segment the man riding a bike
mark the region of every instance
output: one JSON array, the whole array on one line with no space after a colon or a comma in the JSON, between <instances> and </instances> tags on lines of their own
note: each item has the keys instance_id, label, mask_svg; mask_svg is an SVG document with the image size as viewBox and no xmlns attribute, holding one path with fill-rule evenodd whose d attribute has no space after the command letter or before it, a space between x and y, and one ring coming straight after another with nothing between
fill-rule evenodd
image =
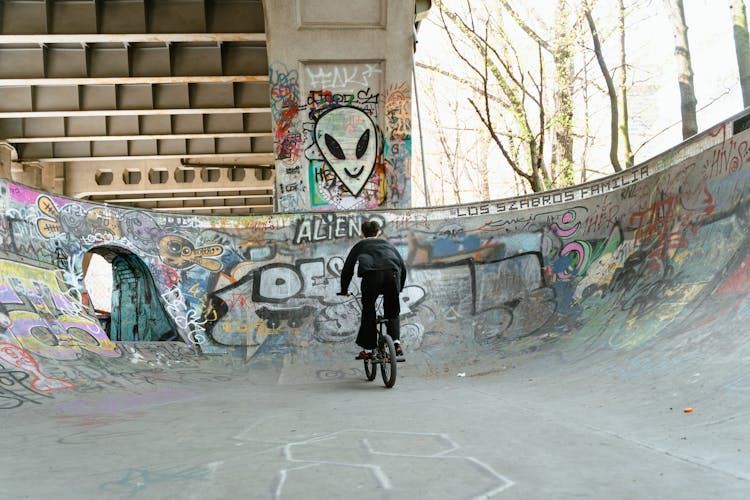
<instances>
[{"instance_id":1,"label":"man riding a bike","mask_svg":"<svg viewBox=\"0 0 750 500\"><path fill-rule=\"evenodd\" d=\"M397 249L388 241L380 238L380 225L375 221L364 221L361 226L362 239L352 247L345 261L341 274L341 295L346 295L354 273L354 266L358 263L358 276L362 278L361 285L362 317L356 343L363 348L358 357L365 360L371 355L370 351L376 348L377 333L376 328L376 301L379 295L383 296L384 317L388 319L388 332L394 342L397 356L404 356L400 344L400 303L399 294L403 289L406 278L406 266Z\"/></svg>"}]
</instances>

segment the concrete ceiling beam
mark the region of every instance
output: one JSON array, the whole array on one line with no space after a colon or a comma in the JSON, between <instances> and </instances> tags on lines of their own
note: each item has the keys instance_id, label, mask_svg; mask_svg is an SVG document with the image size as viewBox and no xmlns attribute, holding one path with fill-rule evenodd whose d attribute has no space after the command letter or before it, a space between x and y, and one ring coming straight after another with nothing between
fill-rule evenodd
<instances>
[{"instance_id":1,"label":"concrete ceiling beam","mask_svg":"<svg viewBox=\"0 0 750 500\"><path fill-rule=\"evenodd\" d=\"M136 160L140 161L144 160L192 158L233 158L256 161L260 164L269 164L274 162L274 153L259 153L231 152L229 153L186 154L164 154L142 155L101 156L66 157L22 158L18 161L31 162L31 161L50 162L98 162L107 161Z\"/></svg>"},{"instance_id":2,"label":"concrete ceiling beam","mask_svg":"<svg viewBox=\"0 0 750 500\"><path fill-rule=\"evenodd\" d=\"M209 206L183 207L159 207L151 208L148 210L171 212L184 212L188 211L193 212L211 212L219 210L242 210L251 213L255 211L261 210L265 211L274 209L272 204L266 204L264 205L237 205ZM144 199L140 202L145 202L149 199Z\"/></svg>"},{"instance_id":3,"label":"concrete ceiling beam","mask_svg":"<svg viewBox=\"0 0 750 500\"><path fill-rule=\"evenodd\" d=\"M157 84L204 83L269 83L269 75L218 75L200 76L160 76L138 77L86 77L64 78L6 78L0 79L0 86L62 86L95 85Z\"/></svg>"},{"instance_id":4,"label":"concrete ceiling beam","mask_svg":"<svg viewBox=\"0 0 750 500\"><path fill-rule=\"evenodd\" d=\"M27 137L11 137L4 139L9 143L42 143L65 142L87 142L110 141L162 140L163 139L187 139L220 138L239 138L270 137L272 132L249 132L245 133L212 133L190 134L168 134L146 135L111 135L81 136Z\"/></svg>"},{"instance_id":5,"label":"concrete ceiling beam","mask_svg":"<svg viewBox=\"0 0 750 500\"><path fill-rule=\"evenodd\" d=\"M64 44L129 43L210 43L239 42L266 43L266 33L145 33L143 34L41 34L19 35L0 35L0 45L31 45Z\"/></svg>"},{"instance_id":6,"label":"concrete ceiling beam","mask_svg":"<svg viewBox=\"0 0 750 500\"><path fill-rule=\"evenodd\" d=\"M97 202L114 203L128 203L151 202L180 201L211 200L244 199L266 199L273 195L269 192L264 194L238 195L204 196L185 196L163 197L158 197L118 198L98 199ZM190 192L194 192L192 189Z\"/></svg>"},{"instance_id":7,"label":"concrete ceiling beam","mask_svg":"<svg viewBox=\"0 0 750 500\"><path fill-rule=\"evenodd\" d=\"M230 107L228 108L180 108L158 109L106 109L84 110L60 110L38 111L16 111L0 112L0 119L37 118L76 117L111 116L163 115L198 115L221 114L267 113L270 113L270 107Z\"/></svg>"}]
</instances>

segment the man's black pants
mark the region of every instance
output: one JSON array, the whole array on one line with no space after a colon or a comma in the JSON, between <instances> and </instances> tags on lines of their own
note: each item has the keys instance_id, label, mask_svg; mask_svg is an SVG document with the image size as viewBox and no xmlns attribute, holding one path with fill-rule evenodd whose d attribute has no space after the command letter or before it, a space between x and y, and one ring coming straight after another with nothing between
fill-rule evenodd
<instances>
[{"instance_id":1,"label":"man's black pants","mask_svg":"<svg viewBox=\"0 0 750 500\"><path fill-rule=\"evenodd\" d=\"M361 287L362 314L360 327L356 342L360 346L365 349L375 349L377 340L376 323L376 301L379 295L383 295L383 301L384 317L389 319L387 331L394 341L400 339L400 323L399 319L400 309L400 277L399 272L390 270L366 272L362 278Z\"/></svg>"}]
</instances>

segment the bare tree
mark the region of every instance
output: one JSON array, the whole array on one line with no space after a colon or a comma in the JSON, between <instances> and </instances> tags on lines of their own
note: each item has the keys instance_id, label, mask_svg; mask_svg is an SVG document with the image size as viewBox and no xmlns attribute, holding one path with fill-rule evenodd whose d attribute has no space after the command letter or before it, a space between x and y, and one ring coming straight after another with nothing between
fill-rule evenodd
<instances>
[{"instance_id":1,"label":"bare tree","mask_svg":"<svg viewBox=\"0 0 750 500\"><path fill-rule=\"evenodd\" d=\"M582 122L582 130L581 134L583 142L580 155L580 182L583 183L587 181L588 174L587 169L588 164L587 159L590 150L591 140L591 132L590 113L589 84L588 65L584 64L582 70L583 85L582 86L583 117Z\"/></svg>"},{"instance_id":2,"label":"bare tree","mask_svg":"<svg viewBox=\"0 0 750 500\"><path fill-rule=\"evenodd\" d=\"M488 155L491 139L486 130L481 130L477 135L476 140L471 149L474 153L475 162L479 175L472 184L473 184L479 195L479 199L484 200L490 199L489 171L488 162Z\"/></svg>"},{"instance_id":3,"label":"bare tree","mask_svg":"<svg viewBox=\"0 0 750 500\"><path fill-rule=\"evenodd\" d=\"M577 30L573 29L574 24L571 20L569 14L572 10L568 8L567 0L558 0L556 9L555 32L556 43L552 51L555 64L555 80L554 91L555 111L553 121L554 129L554 141L552 145L552 168L557 170L552 174L560 181L556 184L561 187L575 184L573 154L574 134L573 130L574 110L573 104L574 76L573 56Z\"/></svg>"},{"instance_id":4,"label":"bare tree","mask_svg":"<svg viewBox=\"0 0 750 500\"><path fill-rule=\"evenodd\" d=\"M681 101L682 135L684 139L696 134L698 130L696 111L697 102L694 89L693 74L684 8L682 0L663 0L673 25L675 45L675 55L678 68L678 81Z\"/></svg>"},{"instance_id":5,"label":"bare tree","mask_svg":"<svg viewBox=\"0 0 750 500\"><path fill-rule=\"evenodd\" d=\"M732 13L734 42L742 92L743 102L744 107L750 106L750 43L745 5L743 0L730 0L730 9Z\"/></svg>"},{"instance_id":6,"label":"bare tree","mask_svg":"<svg viewBox=\"0 0 750 500\"><path fill-rule=\"evenodd\" d=\"M584 13L591 32L596 58L606 83L610 104L610 153L609 151L610 162L616 173L622 170L618 156L618 136L619 132L618 125L618 104L617 95L612 77L603 56L601 44L598 32L588 2L584 0Z\"/></svg>"},{"instance_id":7,"label":"bare tree","mask_svg":"<svg viewBox=\"0 0 750 500\"><path fill-rule=\"evenodd\" d=\"M545 104L545 79L541 45L537 44L536 59L527 62L517 51L514 43L502 25L502 12L488 9L476 13L468 1L464 13L449 9L442 1L436 0L442 26L456 54L473 76L478 95L469 102L503 157L515 174L527 182L532 191L537 192L552 186L554 182L544 157L546 136L550 123Z\"/></svg>"},{"instance_id":8,"label":"bare tree","mask_svg":"<svg viewBox=\"0 0 750 500\"><path fill-rule=\"evenodd\" d=\"M478 128L485 131L492 145L492 157L501 156L504 169L512 172L524 192L560 187L630 167L635 163L630 128L639 125L642 113L631 116L629 95L638 97L638 89L648 84L649 76L633 79L639 68L628 60L626 41L630 42L630 29L640 27L629 21L635 12L651 17L653 0L620 0L595 4L596 0L557 0L545 3L546 11L519 0L435 0L432 21L440 28L453 49L452 64L445 61L416 65L458 82L471 94L463 101L481 123ZM457 160L478 165L471 155L477 152L466 135L460 142L462 151L451 149ZM599 123L601 95L610 109L609 138ZM600 151L600 143L609 148L609 161L592 160ZM486 184L467 187L487 197L489 190ZM463 187L481 177L467 174ZM497 176L495 167L490 165L487 174ZM447 147L436 137L435 146ZM446 186L446 196L451 197L451 188ZM452 176L445 170L446 180Z\"/></svg>"},{"instance_id":9,"label":"bare tree","mask_svg":"<svg viewBox=\"0 0 750 500\"><path fill-rule=\"evenodd\" d=\"M626 12L624 0L618 0L618 27L620 48L619 89L620 119L620 123L619 127L624 159L625 168L631 168L634 164L634 155L630 141L629 126L629 115L627 89L627 81L628 67L626 59L626 45L625 41L626 33Z\"/></svg>"},{"instance_id":10,"label":"bare tree","mask_svg":"<svg viewBox=\"0 0 750 500\"><path fill-rule=\"evenodd\" d=\"M428 190L434 193L435 201L440 204L449 203L462 203L489 199L489 177L487 159L488 139L484 128L476 124L467 124L465 114L460 105L461 99L454 98L446 99L446 93L455 96L463 92L458 89L436 84L435 78L429 78L422 82L422 94L426 99L425 119L430 122L430 134L435 140L439 160L430 162L428 185ZM446 76L436 70L433 76L440 78Z\"/></svg>"},{"instance_id":11,"label":"bare tree","mask_svg":"<svg viewBox=\"0 0 750 500\"><path fill-rule=\"evenodd\" d=\"M522 30L554 59L554 111L549 120L553 131L552 154L550 165L550 173L554 188L575 184L573 152L574 132L573 121L574 116L573 93L575 78L573 61L574 49L577 36L576 22L571 20L570 13L575 10L571 8L569 0L557 0L553 33L554 44L548 41L529 25L508 0L499 0L505 10Z\"/></svg>"},{"instance_id":12,"label":"bare tree","mask_svg":"<svg viewBox=\"0 0 750 500\"><path fill-rule=\"evenodd\" d=\"M417 66L430 70L429 78L425 78L421 84L422 94L425 98L425 118L431 123L430 135L434 140L433 144L438 147L438 161L430 163L440 166L429 177L430 189L442 193L439 203L462 203L481 200L488 200L490 196L489 183L489 167L487 163L488 150L490 141L485 128L476 123L468 123L465 111L461 106L461 95L478 93L478 88L466 88L471 82L461 79L437 66L417 62Z\"/></svg>"},{"instance_id":13,"label":"bare tree","mask_svg":"<svg viewBox=\"0 0 750 500\"><path fill-rule=\"evenodd\" d=\"M441 176L441 184L446 185L445 180L448 180L448 186L452 191L454 203L462 203L461 195L462 171L467 167L461 156L461 134L454 130L452 134L449 136L446 129L441 123L439 114L435 113L432 116L435 127L441 148L442 156L447 161L443 170L447 172L447 176ZM457 111L458 103L454 101L445 103L451 110L454 117L457 117Z\"/></svg>"}]
</instances>

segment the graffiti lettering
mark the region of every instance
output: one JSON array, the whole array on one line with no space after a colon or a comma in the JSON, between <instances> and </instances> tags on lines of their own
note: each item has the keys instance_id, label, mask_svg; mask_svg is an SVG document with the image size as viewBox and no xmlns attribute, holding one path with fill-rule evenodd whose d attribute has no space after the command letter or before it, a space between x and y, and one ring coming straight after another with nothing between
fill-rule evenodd
<instances>
[{"instance_id":1,"label":"graffiti lettering","mask_svg":"<svg viewBox=\"0 0 750 500\"><path fill-rule=\"evenodd\" d=\"M30 375L24 371L3 369L0 364L0 410L4 410L17 408L26 403L41 404L39 397L51 398L50 395L39 393L33 390L27 382Z\"/></svg>"},{"instance_id":2,"label":"graffiti lettering","mask_svg":"<svg viewBox=\"0 0 750 500\"><path fill-rule=\"evenodd\" d=\"M202 344L206 342L204 330L205 319L201 319L201 314L194 309L189 307L187 301L179 287L173 287L161 295L162 300L165 305L165 311L173 320L176 326L182 331L186 331L190 332L190 340L198 344Z\"/></svg>"},{"instance_id":3,"label":"graffiti lettering","mask_svg":"<svg viewBox=\"0 0 750 500\"><path fill-rule=\"evenodd\" d=\"M385 225L384 221L378 217L351 216L332 214L325 214L323 215L315 215L310 218L305 218L300 220L296 228L293 242L296 244L307 242L316 242L347 238L350 239L356 238L360 233L361 225L365 220L377 219L381 226Z\"/></svg>"},{"instance_id":4,"label":"graffiti lettering","mask_svg":"<svg viewBox=\"0 0 750 500\"><path fill-rule=\"evenodd\" d=\"M367 87L372 85L372 80L380 75L383 71L375 64L366 63L361 66L341 66L343 67L319 66L316 71L309 67L306 70L309 88L347 88L352 85Z\"/></svg>"}]
</instances>

